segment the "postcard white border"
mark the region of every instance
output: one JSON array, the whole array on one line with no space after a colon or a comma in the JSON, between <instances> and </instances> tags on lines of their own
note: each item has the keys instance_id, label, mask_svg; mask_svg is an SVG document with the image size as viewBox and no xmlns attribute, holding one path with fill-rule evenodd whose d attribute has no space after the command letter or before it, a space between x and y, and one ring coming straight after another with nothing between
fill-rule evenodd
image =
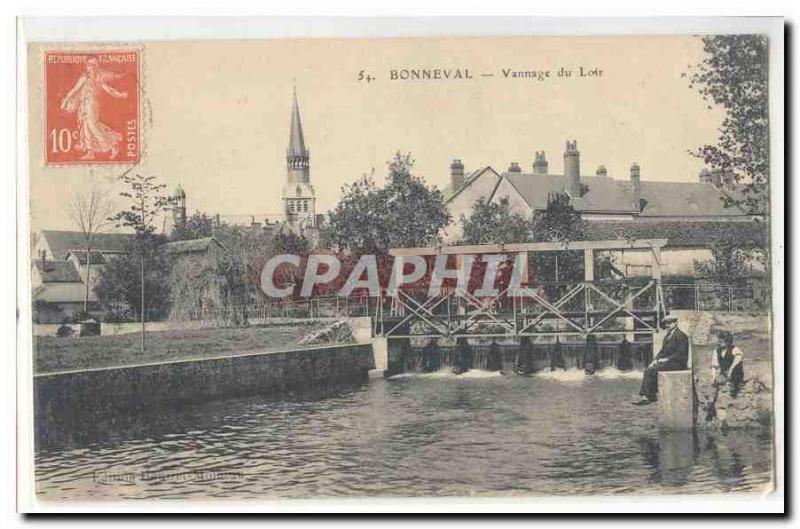
<instances>
[{"instance_id":1,"label":"postcard white border","mask_svg":"<svg viewBox=\"0 0 800 529\"><path fill-rule=\"evenodd\" d=\"M519 17L401 18L227 18L223 19L148 17L113 18L107 17L62 19L45 17L20 19L17 29L17 190L17 376L18 510L22 512L451 512L460 514L478 512L529 512L548 513L607 512L650 513L657 512L783 512L784 371L784 179L783 20L779 18L529 18ZM770 37L771 220L773 279L773 343L776 399L775 420L777 491L765 497L736 495L581 497L364 499L225 502L180 501L135 503L51 503L38 501L33 493L32 375L29 260L29 249L26 62L25 50L28 42L65 41L69 42L204 39L441 37L460 36L626 35L738 33L764 33Z\"/></svg>"}]
</instances>

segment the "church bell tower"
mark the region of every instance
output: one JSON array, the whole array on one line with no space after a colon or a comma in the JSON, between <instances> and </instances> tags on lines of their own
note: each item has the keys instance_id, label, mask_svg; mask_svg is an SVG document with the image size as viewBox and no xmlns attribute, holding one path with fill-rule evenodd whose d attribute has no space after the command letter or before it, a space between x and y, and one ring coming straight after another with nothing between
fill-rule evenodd
<instances>
[{"instance_id":1,"label":"church bell tower","mask_svg":"<svg viewBox=\"0 0 800 529\"><path fill-rule=\"evenodd\" d=\"M283 191L284 212L289 223L300 230L316 227L315 200L315 195L313 187L310 182L310 154L305 144L296 90L295 88L293 94L293 103L290 126L290 135L289 142L286 152L287 176Z\"/></svg>"}]
</instances>

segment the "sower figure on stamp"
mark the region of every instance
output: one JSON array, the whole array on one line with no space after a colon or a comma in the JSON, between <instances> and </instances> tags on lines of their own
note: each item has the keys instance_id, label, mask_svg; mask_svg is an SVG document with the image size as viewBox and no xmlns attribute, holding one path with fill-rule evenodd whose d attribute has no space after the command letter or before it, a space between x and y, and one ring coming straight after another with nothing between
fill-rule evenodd
<instances>
[{"instance_id":1,"label":"sower figure on stamp","mask_svg":"<svg viewBox=\"0 0 800 529\"><path fill-rule=\"evenodd\" d=\"M641 398L633 404L643 405L658 401L658 371L669 371L684 370L688 368L689 338L678 328L676 316L666 316L663 321L667 331L661 350L655 356L644 372L640 392Z\"/></svg>"},{"instance_id":2,"label":"sower figure on stamp","mask_svg":"<svg viewBox=\"0 0 800 529\"><path fill-rule=\"evenodd\" d=\"M110 158L116 158L123 135L100 121L100 92L103 91L115 98L127 98L127 93L114 88L107 83L122 75L100 69L97 59L91 57L86 64L86 71L80 76L75 84L61 102L61 109L68 112L77 114L79 149L85 153L81 159L88 160L94 159L95 154L110 152Z\"/></svg>"}]
</instances>

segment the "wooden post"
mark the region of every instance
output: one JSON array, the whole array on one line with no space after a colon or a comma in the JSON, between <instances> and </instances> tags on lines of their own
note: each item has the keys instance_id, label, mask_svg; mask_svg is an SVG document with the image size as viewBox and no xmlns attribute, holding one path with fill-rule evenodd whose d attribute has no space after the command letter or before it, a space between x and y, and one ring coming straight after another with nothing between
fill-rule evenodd
<instances>
[{"instance_id":1,"label":"wooden post","mask_svg":"<svg viewBox=\"0 0 800 529\"><path fill-rule=\"evenodd\" d=\"M584 259L585 277L585 281L590 282L594 281L594 252L592 248L588 248L584 250Z\"/></svg>"},{"instance_id":2,"label":"wooden post","mask_svg":"<svg viewBox=\"0 0 800 529\"><path fill-rule=\"evenodd\" d=\"M590 248L586 248L584 251L584 272L585 280L588 284L594 281L594 251ZM590 288L586 287L584 291L585 293L585 328L589 328L592 324L589 314L592 310L591 293Z\"/></svg>"}]
</instances>

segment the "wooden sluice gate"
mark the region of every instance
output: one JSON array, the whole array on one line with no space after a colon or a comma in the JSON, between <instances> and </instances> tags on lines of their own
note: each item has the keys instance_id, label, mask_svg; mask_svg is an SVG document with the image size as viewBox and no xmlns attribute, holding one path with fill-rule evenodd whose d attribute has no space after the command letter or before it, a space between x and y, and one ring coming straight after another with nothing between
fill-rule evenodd
<instances>
[{"instance_id":1,"label":"wooden sluice gate","mask_svg":"<svg viewBox=\"0 0 800 529\"><path fill-rule=\"evenodd\" d=\"M598 342L594 351L585 343L573 342L533 343L524 339L515 343L504 339L502 345L495 341L459 339L463 342L459 344L435 338L428 338L416 341L417 346L412 346L409 339L395 339L389 352L388 365L390 375L406 372L426 373L448 368L457 371L472 369L529 375L547 370L568 369L579 369L591 372L609 367L623 371L642 370L652 359L652 344L648 342Z\"/></svg>"}]
</instances>

